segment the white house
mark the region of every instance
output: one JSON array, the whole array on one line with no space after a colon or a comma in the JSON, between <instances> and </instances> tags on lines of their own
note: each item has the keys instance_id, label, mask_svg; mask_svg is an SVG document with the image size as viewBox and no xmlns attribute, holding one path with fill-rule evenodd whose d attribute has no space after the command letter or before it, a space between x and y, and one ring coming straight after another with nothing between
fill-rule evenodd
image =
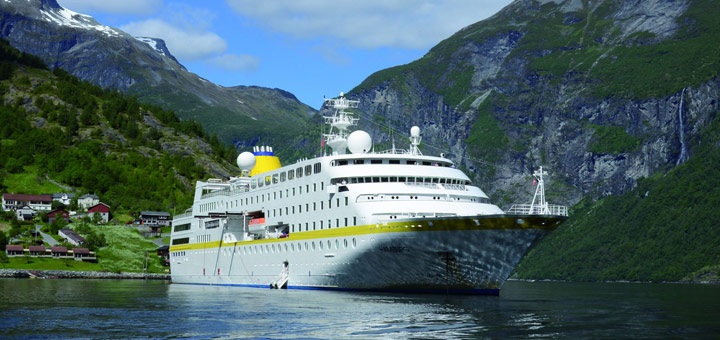
<instances>
[{"instance_id":1,"label":"white house","mask_svg":"<svg viewBox=\"0 0 720 340\"><path fill-rule=\"evenodd\" d=\"M50 211L52 206L52 196L47 194L43 195L15 194L5 193L2 197L2 209L6 211L16 211L26 206L35 211Z\"/></svg>"},{"instance_id":2,"label":"white house","mask_svg":"<svg viewBox=\"0 0 720 340\"><path fill-rule=\"evenodd\" d=\"M78 200L78 206L82 209L86 210L91 207L100 203L99 197L97 195L91 194L85 194L87 195L82 195Z\"/></svg>"},{"instance_id":3,"label":"white house","mask_svg":"<svg viewBox=\"0 0 720 340\"><path fill-rule=\"evenodd\" d=\"M59 231L58 230L58 235L62 237L68 241L70 243L77 246L82 245L85 241L85 239L81 236L71 229L67 228L64 228Z\"/></svg>"},{"instance_id":4,"label":"white house","mask_svg":"<svg viewBox=\"0 0 720 340\"><path fill-rule=\"evenodd\" d=\"M52 195L52 199L53 201L57 201L65 205L65 206L69 206L71 202L71 201L75 196L75 194L69 193L55 193L53 194Z\"/></svg>"}]
</instances>

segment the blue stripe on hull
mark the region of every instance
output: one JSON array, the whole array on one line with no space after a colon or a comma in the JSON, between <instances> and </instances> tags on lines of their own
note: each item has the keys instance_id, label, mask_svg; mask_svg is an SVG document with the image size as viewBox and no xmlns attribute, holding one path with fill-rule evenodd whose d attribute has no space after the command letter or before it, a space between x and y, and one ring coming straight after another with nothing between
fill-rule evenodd
<instances>
[{"instance_id":1,"label":"blue stripe on hull","mask_svg":"<svg viewBox=\"0 0 720 340\"><path fill-rule=\"evenodd\" d=\"M317 290L340 291L371 292L405 293L424 294L441 294L464 295L485 295L498 296L500 292L500 289L485 289L481 288L467 289L420 289L398 288L374 289L330 287L306 286L288 286L287 289L306 290ZM175 284L200 285L219 286L226 286L269 289L269 285L245 284L224 284L202 283L172 283Z\"/></svg>"}]
</instances>

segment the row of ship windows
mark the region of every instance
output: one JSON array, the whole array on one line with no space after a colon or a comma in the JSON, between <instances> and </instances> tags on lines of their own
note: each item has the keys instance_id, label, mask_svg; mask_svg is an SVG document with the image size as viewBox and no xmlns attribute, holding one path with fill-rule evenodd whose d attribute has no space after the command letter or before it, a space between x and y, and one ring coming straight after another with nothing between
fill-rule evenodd
<instances>
[{"instance_id":1,"label":"row of ship windows","mask_svg":"<svg viewBox=\"0 0 720 340\"><path fill-rule=\"evenodd\" d=\"M316 163L313 165L307 165L303 167L299 167L294 170L290 170L266 176L258 179L256 178L251 181L251 188L254 189L258 187L262 187L266 185L276 184L297 178L301 178L304 176L309 176L313 174L317 174L321 172L321 163Z\"/></svg>"},{"instance_id":2,"label":"row of ship windows","mask_svg":"<svg viewBox=\"0 0 720 340\"><path fill-rule=\"evenodd\" d=\"M297 211L296 206L284 207L284 212L286 216L298 213L298 214L303 213L303 204L297 205ZM279 217L283 216L283 208L276 208L268 211L268 217ZM318 206L318 202L312 202L312 210L317 211L319 206L320 210L324 210L325 206L324 201L320 201ZM340 198L335 198L335 207L337 208L341 206L341 202ZM327 205L328 209L333 208L333 199L329 200ZM310 212L310 203L305 203L305 212ZM349 202L349 198L344 196L344 205L348 206Z\"/></svg>"},{"instance_id":3,"label":"row of ship windows","mask_svg":"<svg viewBox=\"0 0 720 340\"><path fill-rule=\"evenodd\" d=\"M296 232L316 230L321 230L325 229L325 225L324 221L314 221L312 222L308 222L295 224L291 224L291 233ZM327 228L330 229L334 227L337 228L342 227L340 218L336 218L334 225L332 219L327 219ZM343 219L344 223L344 227L350 226L348 216ZM352 221L352 226L357 225L357 217L353 216ZM304 230L302 229L304 225Z\"/></svg>"},{"instance_id":4,"label":"row of ship windows","mask_svg":"<svg viewBox=\"0 0 720 340\"><path fill-rule=\"evenodd\" d=\"M342 160L335 160L330 163L331 166L361 165L368 164L395 164L414 165L435 166L450 167L454 167L453 163L443 162L435 162L415 160L382 159L346 159Z\"/></svg>"},{"instance_id":5,"label":"row of ship windows","mask_svg":"<svg viewBox=\"0 0 720 340\"><path fill-rule=\"evenodd\" d=\"M225 202L225 209L237 208L243 205L249 205L283 198L283 191L279 189L279 191L244 198L244 203L242 199ZM285 189L284 197L289 197L303 194L303 188L305 193L310 193L312 184L312 192L317 192L319 188L322 192L324 189L324 182L320 182L318 187L318 183L306 184L304 189L302 185L301 186ZM200 212L206 212L211 211L220 207L218 202L208 202L200 205Z\"/></svg>"},{"instance_id":6,"label":"row of ship windows","mask_svg":"<svg viewBox=\"0 0 720 340\"><path fill-rule=\"evenodd\" d=\"M271 253L303 251L332 250L347 249L348 247L357 248L357 242L355 238L352 238L350 243L347 238L342 240L342 249L341 247L340 240L336 239L332 242L331 240L323 241L307 241L303 243L299 242L286 242L283 244L271 244L247 246L240 246L240 251L243 255ZM171 257L175 257L186 256L185 251L180 251L176 252L171 252ZM228 249L224 249L225 256L233 253Z\"/></svg>"},{"instance_id":7,"label":"row of ship windows","mask_svg":"<svg viewBox=\"0 0 720 340\"><path fill-rule=\"evenodd\" d=\"M429 177L417 177L395 176L377 176L373 177L367 176L369 177L360 177L336 178L331 180L331 184L341 184L372 183L383 183L396 182L412 184L418 183L419 184L432 184L430 183L443 184L470 185L472 183L466 180L451 178Z\"/></svg>"}]
</instances>

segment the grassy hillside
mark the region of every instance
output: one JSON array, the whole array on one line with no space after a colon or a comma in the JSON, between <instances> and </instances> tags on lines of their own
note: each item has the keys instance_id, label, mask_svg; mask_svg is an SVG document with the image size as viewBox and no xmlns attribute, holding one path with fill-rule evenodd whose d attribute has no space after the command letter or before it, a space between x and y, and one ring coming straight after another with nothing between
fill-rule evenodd
<instances>
[{"instance_id":1,"label":"grassy hillside","mask_svg":"<svg viewBox=\"0 0 720 340\"><path fill-rule=\"evenodd\" d=\"M636 189L621 196L608 197L595 202L584 201L571 210L569 222L563 225L529 253L516 269L517 277L525 279L600 280L676 281L680 280L701 279L709 274L717 275L720 268L720 228L718 228L720 199L720 122L716 119L702 134L690 160L666 173L660 173L641 181Z\"/></svg>"},{"instance_id":2,"label":"grassy hillside","mask_svg":"<svg viewBox=\"0 0 720 340\"><path fill-rule=\"evenodd\" d=\"M142 236L134 229L118 225L90 225L84 228L89 228L94 233L103 237L107 241L107 245L98 249L96 253L98 258L98 263L83 262L72 260L63 260L25 257L19 258L7 258L0 255L0 269L21 269L99 271L116 272L143 272L145 259L145 252L147 252L147 271L153 273L164 273L166 268L160 265L159 259L156 254L157 245ZM79 225L70 225L72 229L78 230ZM89 234L79 231L79 233L87 238Z\"/></svg>"},{"instance_id":3,"label":"grassy hillside","mask_svg":"<svg viewBox=\"0 0 720 340\"><path fill-rule=\"evenodd\" d=\"M97 193L103 202L111 205L114 211L161 210L183 209L191 204L193 181L232 171L228 160L235 158L234 148L223 146L216 137L207 135L198 124L192 121L180 121L172 111L139 103L133 98L83 82L59 69L48 71L38 59L18 51L1 40L0 45L0 143L0 191L20 193L48 193L61 191L51 180L74 188L77 193Z\"/></svg>"}]
</instances>

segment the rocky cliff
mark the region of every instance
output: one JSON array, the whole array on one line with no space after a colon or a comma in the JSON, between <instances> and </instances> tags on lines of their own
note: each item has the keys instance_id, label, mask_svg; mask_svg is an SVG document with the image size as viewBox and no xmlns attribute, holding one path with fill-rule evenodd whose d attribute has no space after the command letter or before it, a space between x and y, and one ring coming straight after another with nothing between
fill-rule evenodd
<instances>
[{"instance_id":1,"label":"rocky cliff","mask_svg":"<svg viewBox=\"0 0 720 340\"><path fill-rule=\"evenodd\" d=\"M172 55L161 39L143 37L135 38L120 30L99 24L92 17L70 11L59 6L55 0L31 0L25 1L0 2L0 35L21 51L39 56L52 68L59 67L82 79L105 88L114 88L137 97L141 101L166 107L175 110L181 118L191 118L201 123L209 131L217 134L222 141L243 145L251 144L263 135L286 140L292 140L316 111L300 102L290 93L277 89L244 86L224 87L212 83L188 71Z\"/></svg>"},{"instance_id":2,"label":"rocky cliff","mask_svg":"<svg viewBox=\"0 0 720 340\"><path fill-rule=\"evenodd\" d=\"M421 125L423 132L425 153L444 153L467 169L500 206L530 197L532 169L544 164L550 171L549 196L552 201L572 204L587 196L596 198L625 192L635 187L639 179L671 168L692 156L699 131L715 118L718 108L720 49L716 42L720 37L720 9L712 1L668 0L631 1L517 0L490 18L467 27L434 47L422 59L375 73L350 92L348 98L361 100L360 112L362 127L370 131L376 141L404 142L411 125Z\"/></svg>"}]
</instances>

